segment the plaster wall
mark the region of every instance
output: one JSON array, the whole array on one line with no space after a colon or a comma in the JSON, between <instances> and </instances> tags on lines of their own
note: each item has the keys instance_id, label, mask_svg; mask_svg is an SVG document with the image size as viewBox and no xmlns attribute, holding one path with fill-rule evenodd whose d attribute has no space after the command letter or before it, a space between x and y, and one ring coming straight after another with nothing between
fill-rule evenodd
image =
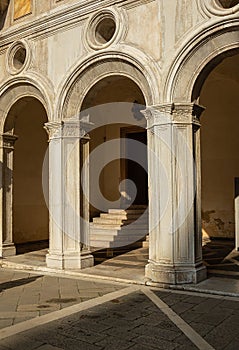
<instances>
[{"instance_id":1,"label":"plaster wall","mask_svg":"<svg viewBox=\"0 0 239 350\"><path fill-rule=\"evenodd\" d=\"M156 79L160 86L160 75L166 76L168 68L175 56L176 51L192 32L193 28L197 27L205 21L198 7L198 1L180 0L152 0L144 1L140 0L130 1L84 1L80 3L74 0L50 1L33 1L32 13L13 21L13 2L10 2L3 28L1 32L4 46L3 56L6 60L6 49L17 39L27 39L31 45L32 57L31 63L26 73L36 73L41 77L48 80L53 87L56 94L61 89L61 84L77 65L81 64L84 60L97 52L86 44L86 32L91 16L97 11L107 8L117 9L122 28L119 38L108 47L98 51L99 53L103 51L127 52L134 56L133 50L136 49L143 53L149 60L147 64L155 69ZM0 79L3 81L9 78L9 74L4 70ZM2 61L3 67L6 63Z\"/></svg>"},{"instance_id":2,"label":"plaster wall","mask_svg":"<svg viewBox=\"0 0 239 350\"><path fill-rule=\"evenodd\" d=\"M234 178L239 176L239 140L238 135L239 129L238 118L239 102L238 98L239 82L238 66L239 64L239 55L224 59L208 76L203 86L200 97L200 102L206 109L201 120L202 125L201 130L202 173L202 216L204 233L211 237L228 237L233 238L235 230L234 207L235 190L234 189Z\"/></svg>"},{"instance_id":3,"label":"plaster wall","mask_svg":"<svg viewBox=\"0 0 239 350\"><path fill-rule=\"evenodd\" d=\"M47 240L49 231L48 226L48 210L46 206L42 188L42 170L43 160L48 146L47 139L47 135L43 127L44 123L47 119L45 111L41 104L37 101L33 99L28 99L20 110L10 111L10 113L15 113L16 121L14 133L19 137L15 144L14 157L14 166L13 175L14 179L13 206L13 237L15 243L19 243L42 240Z\"/></svg>"}]
</instances>

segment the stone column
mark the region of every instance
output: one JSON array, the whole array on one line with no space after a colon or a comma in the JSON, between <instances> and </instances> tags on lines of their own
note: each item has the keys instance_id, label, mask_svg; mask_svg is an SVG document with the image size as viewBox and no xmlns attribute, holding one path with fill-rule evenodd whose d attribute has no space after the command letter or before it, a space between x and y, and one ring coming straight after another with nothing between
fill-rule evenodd
<instances>
[{"instance_id":1,"label":"stone column","mask_svg":"<svg viewBox=\"0 0 239 350\"><path fill-rule=\"evenodd\" d=\"M13 162L14 144L17 139L17 136L10 134L1 134L0 143L1 174L0 199L1 203L0 228L1 226L0 251L0 256L3 257L11 256L16 254L16 250L15 246L13 242Z\"/></svg>"},{"instance_id":2,"label":"stone column","mask_svg":"<svg viewBox=\"0 0 239 350\"><path fill-rule=\"evenodd\" d=\"M89 231L87 223L81 219L82 205L80 180L82 151L81 150L82 140L85 139L84 133L78 120L71 120L63 122L50 122L45 125L49 133L49 186L50 240L49 253L46 258L47 266L52 268L67 269L80 269L94 265L93 256L90 254L89 247L85 241L88 239Z\"/></svg>"},{"instance_id":3,"label":"stone column","mask_svg":"<svg viewBox=\"0 0 239 350\"><path fill-rule=\"evenodd\" d=\"M200 185L200 125L199 118L204 108L193 104L170 104L150 107L144 111L147 120L148 138L149 203L149 262L146 268L146 276L150 283L176 284L189 283L196 283L206 278L206 270L202 263L202 250Z\"/></svg>"}]
</instances>

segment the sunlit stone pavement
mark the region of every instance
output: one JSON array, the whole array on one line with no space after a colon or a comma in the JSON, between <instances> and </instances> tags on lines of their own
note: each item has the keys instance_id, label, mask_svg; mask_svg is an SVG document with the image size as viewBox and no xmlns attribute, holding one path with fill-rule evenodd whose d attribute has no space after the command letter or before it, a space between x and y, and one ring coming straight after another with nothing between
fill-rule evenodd
<instances>
[{"instance_id":1,"label":"sunlit stone pavement","mask_svg":"<svg viewBox=\"0 0 239 350\"><path fill-rule=\"evenodd\" d=\"M12 349L16 350L21 349L27 350L36 349L46 350L67 349L71 350L78 349L123 349L141 350L152 349L200 349L204 350L213 349L237 350L239 345L239 298L186 291L163 290L151 287L90 279L56 276L1 269L0 274L0 350Z\"/></svg>"}]
</instances>

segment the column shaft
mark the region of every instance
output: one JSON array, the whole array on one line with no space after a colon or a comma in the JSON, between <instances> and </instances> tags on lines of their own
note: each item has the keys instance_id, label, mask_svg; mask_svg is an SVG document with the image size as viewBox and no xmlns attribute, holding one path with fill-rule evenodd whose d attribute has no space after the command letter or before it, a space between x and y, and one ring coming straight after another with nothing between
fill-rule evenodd
<instances>
[{"instance_id":1,"label":"column shaft","mask_svg":"<svg viewBox=\"0 0 239 350\"><path fill-rule=\"evenodd\" d=\"M1 204L0 227L1 227L0 252L0 256L3 257L14 255L16 254L16 250L15 246L13 242L13 164L14 144L17 139L17 136L10 134L1 134L0 156L1 158L1 166L2 172L0 196Z\"/></svg>"},{"instance_id":2,"label":"column shaft","mask_svg":"<svg viewBox=\"0 0 239 350\"><path fill-rule=\"evenodd\" d=\"M154 282L174 284L185 283L196 283L206 277L206 270L202 263L201 227L200 180L200 161L199 130L200 124L197 116L203 111L198 107L192 104L184 105L176 105L164 105L148 108L145 112L148 123L149 194L149 263L146 267L146 277Z\"/></svg>"},{"instance_id":3,"label":"column shaft","mask_svg":"<svg viewBox=\"0 0 239 350\"><path fill-rule=\"evenodd\" d=\"M80 184L81 166L81 156L82 132L79 121L75 120L62 123L47 123L46 126L50 134L49 155L49 199L50 221L50 248L47 257L47 264L49 267L65 269L78 268L84 268L93 265L93 257L90 253L88 246L86 250L85 235L88 239L89 229L87 232L87 222L82 225L81 190Z\"/></svg>"}]
</instances>

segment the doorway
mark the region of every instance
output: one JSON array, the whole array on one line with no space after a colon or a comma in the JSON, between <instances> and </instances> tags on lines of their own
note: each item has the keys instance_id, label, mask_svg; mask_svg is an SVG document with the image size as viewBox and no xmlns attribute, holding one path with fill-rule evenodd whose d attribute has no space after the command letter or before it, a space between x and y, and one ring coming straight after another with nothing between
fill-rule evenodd
<instances>
[{"instance_id":1,"label":"doorway","mask_svg":"<svg viewBox=\"0 0 239 350\"><path fill-rule=\"evenodd\" d=\"M121 137L125 143L122 148L122 160L121 167L122 179L127 179L131 180L134 184L137 190L135 198L132 204L135 205L148 205L148 182L147 159L147 132L145 129L138 127L130 127L126 128L121 128ZM139 151L137 146L139 145L138 143L145 145L145 147L140 148L141 155L140 156L141 164L140 164L134 160L135 156ZM125 187L125 191L127 196L131 197L130 188ZM137 142L132 142L132 140Z\"/></svg>"}]
</instances>

